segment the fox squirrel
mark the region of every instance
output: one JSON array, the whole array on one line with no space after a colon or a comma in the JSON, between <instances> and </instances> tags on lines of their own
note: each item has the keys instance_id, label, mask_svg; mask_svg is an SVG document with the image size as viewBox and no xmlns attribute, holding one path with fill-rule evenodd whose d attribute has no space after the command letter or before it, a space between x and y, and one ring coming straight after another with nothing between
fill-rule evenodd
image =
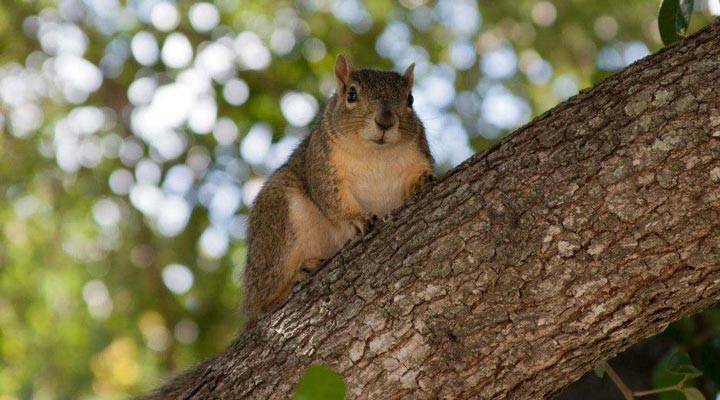
<instances>
[{"instance_id":1,"label":"fox squirrel","mask_svg":"<svg viewBox=\"0 0 720 400\"><path fill-rule=\"evenodd\" d=\"M244 310L249 321L268 311L287 294L293 284L301 280L323 260L333 255L357 233L364 233L371 222L400 206L415 189L433 177L433 162L423 125L414 111L412 91L414 63L401 75L396 72L354 68L347 56L338 54L334 66L337 89L310 133L290 156L289 160L270 177L255 199L248 226L248 257L244 277Z\"/></svg>"}]
</instances>

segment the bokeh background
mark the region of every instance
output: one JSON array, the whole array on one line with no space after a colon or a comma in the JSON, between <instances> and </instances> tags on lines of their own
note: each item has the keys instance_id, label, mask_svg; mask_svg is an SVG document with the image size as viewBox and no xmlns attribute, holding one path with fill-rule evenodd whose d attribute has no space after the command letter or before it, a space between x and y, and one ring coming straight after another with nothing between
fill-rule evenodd
<instances>
[{"instance_id":1,"label":"bokeh background","mask_svg":"<svg viewBox=\"0 0 720 400\"><path fill-rule=\"evenodd\" d=\"M169 372L184 368L225 348L243 322L237 310L242 294L238 281L245 264L245 230L249 205L266 177L286 160L334 89L332 66L336 53L346 52L356 65L401 70L416 61L415 107L427 129L440 174L568 97L661 47L656 24L658 0L517 0L513 1L421 0L301 0L295 1L221 0L201 2L182 0L0 0L0 399L115 399L146 390ZM720 317L715 309L676 324L664 334L671 347L687 349L707 374L702 387L711 394L720 386L720 366L698 360L705 354L720 355ZM720 13L719 0L697 0L692 31Z\"/></svg>"}]
</instances>

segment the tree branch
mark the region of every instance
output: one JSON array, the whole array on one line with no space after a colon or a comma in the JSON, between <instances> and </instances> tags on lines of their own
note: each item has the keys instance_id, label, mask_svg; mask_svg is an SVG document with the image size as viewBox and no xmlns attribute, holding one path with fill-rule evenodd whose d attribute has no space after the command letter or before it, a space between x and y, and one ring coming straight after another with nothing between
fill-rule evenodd
<instances>
[{"instance_id":1,"label":"tree branch","mask_svg":"<svg viewBox=\"0 0 720 400\"><path fill-rule=\"evenodd\" d=\"M177 383L183 399L287 399L303 370L311 364L328 364L343 375L348 387L348 398L388 399L487 398L549 398L597 363L610 358L633 343L663 330L668 323L702 310L720 299L720 93L720 25L716 22L698 34L646 58L535 119L490 150L473 157L414 198L364 238L349 245L315 276L299 285L280 308L244 331L227 350Z\"/></svg>"},{"instance_id":2,"label":"tree branch","mask_svg":"<svg viewBox=\"0 0 720 400\"><path fill-rule=\"evenodd\" d=\"M605 371L609 377L621 392L623 396L626 400L634 400L634 395L633 391L628 388L627 386L611 366L607 362L603 363Z\"/></svg>"}]
</instances>

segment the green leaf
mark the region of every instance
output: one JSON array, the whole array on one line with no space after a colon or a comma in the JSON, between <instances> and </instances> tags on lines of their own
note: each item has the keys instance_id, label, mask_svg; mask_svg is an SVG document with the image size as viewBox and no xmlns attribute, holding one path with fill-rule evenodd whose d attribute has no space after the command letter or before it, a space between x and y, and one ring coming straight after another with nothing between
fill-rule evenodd
<instances>
[{"instance_id":1,"label":"green leaf","mask_svg":"<svg viewBox=\"0 0 720 400\"><path fill-rule=\"evenodd\" d=\"M705 396L698 389L694 388L685 388L681 391L685 396L686 400L706 400Z\"/></svg>"},{"instance_id":2,"label":"green leaf","mask_svg":"<svg viewBox=\"0 0 720 400\"><path fill-rule=\"evenodd\" d=\"M294 400L343 400L345 397L345 385L340 375L327 366L319 365L314 365L307 369L301 378L297 386Z\"/></svg>"},{"instance_id":3,"label":"green leaf","mask_svg":"<svg viewBox=\"0 0 720 400\"><path fill-rule=\"evenodd\" d=\"M604 363L599 363L595 365L593 369L595 373L599 378L603 378L605 373L605 368Z\"/></svg>"},{"instance_id":4,"label":"green leaf","mask_svg":"<svg viewBox=\"0 0 720 400\"><path fill-rule=\"evenodd\" d=\"M702 371L698 370L692 363L688 354L684 352L674 352L670 357L668 361L668 371L674 374L680 375L684 375L688 376L688 380L702 375Z\"/></svg>"},{"instance_id":5,"label":"green leaf","mask_svg":"<svg viewBox=\"0 0 720 400\"><path fill-rule=\"evenodd\" d=\"M687 29L689 25L694 6L694 0L679 0L679 7L678 11L676 15L676 30L678 34L684 37L686 33Z\"/></svg>"},{"instance_id":6,"label":"green leaf","mask_svg":"<svg viewBox=\"0 0 720 400\"><path fill-rule=\"evenodd\" d=\"M658 17L658 25L662 41L665 45L669 45L682 38L685 34L689 25L694 4L694 0L663 0L660 9Z\"/></svg>"},{"instance_id":7,"label":"green leaf","mask_svg":"<svg viewBox=\"0 0 720 400\"><path fill-rule=\"evenodd\" d=\"M677 384L684 379L684 376L671 373L668 366L670 362L671 357L675 354L676 350L672 351L661 358L655 367L653 374L653 389L657 389L666 388ZM657 400L686 400L684 394L678 390L674 390L672 391L662 392L657 394ZM691 383L686 381L686 384Z\"/></svg>"}]
</instances>

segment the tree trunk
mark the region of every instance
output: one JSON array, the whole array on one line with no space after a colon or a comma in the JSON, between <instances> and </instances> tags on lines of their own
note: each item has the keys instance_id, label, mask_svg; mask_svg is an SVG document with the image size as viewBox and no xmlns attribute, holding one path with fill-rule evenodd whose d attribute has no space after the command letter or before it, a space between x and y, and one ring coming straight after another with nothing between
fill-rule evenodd
<instances>
[{"instance_id":1,"label":"tree trunk","mask_svg":"<svg viewBox=\"0 0 720 400\"><path fill-rule=\"evenodd\" d=\"M280 308L243 332L235 343L185 381L183 399L288 399L304 369L313 364L327 364L340 373L348 386L348 399L392 399L549 398L594 366L637 341L662 331L670 322L700 311L720 299L720 22L715 22L703 31L637 63L544 114L491 149L473 157L415 197L364 238L355 240L314 276L299 285Z\"/></svg>"}]
</instances>

